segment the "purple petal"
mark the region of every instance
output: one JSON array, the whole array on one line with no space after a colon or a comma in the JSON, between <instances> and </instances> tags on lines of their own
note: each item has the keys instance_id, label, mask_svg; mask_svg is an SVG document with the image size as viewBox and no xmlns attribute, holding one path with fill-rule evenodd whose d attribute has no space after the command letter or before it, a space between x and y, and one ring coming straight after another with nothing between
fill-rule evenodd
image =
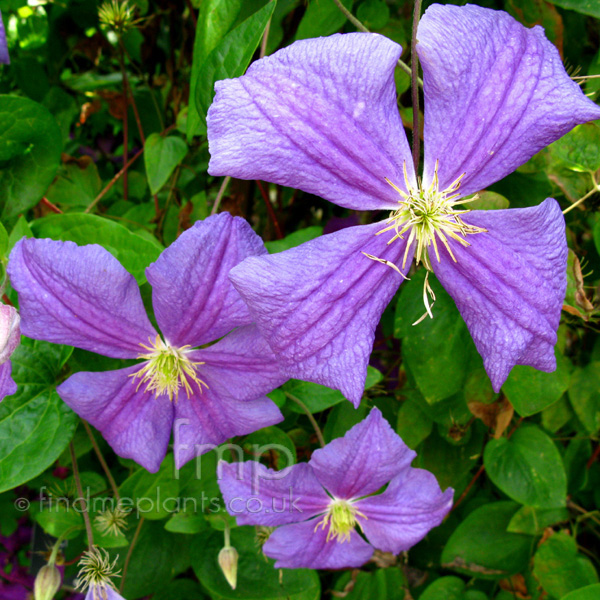
<instances>
[{"instance_id":1,"label":"purple petal","mask_svg":"<svg viewBox=\"0 0 600 600\"><path fill-rule=\"evenodd\" d=\"M84 600L125 600L116 590L109 585L104 586L93 585L89 588Z\"/></svg>"},{"instance_id":2,"label":"purple petal","mask_svg":"<svg viewBox=\"0 0 600 600\"><path fill-rule=\"evenodd\" d=\"M470 5L461 7L433 5L426 12L419 24L417 49L424 73L425 115L425 160L424 185L431 183L435 164L438 159L440 185L442 189L466 172L460 191L465 195L481 190L510 173L541 149L565 134L577 124L600 118L600 108L585 96L577 84L566 74L557 50L546 38L542 27L527 29L506 13Z\"/></svg>"},{"instance_id":3,"label":"purple petal","mask_svg":"<svg viewBox=\"0 0 600 600\"><path fill-rule=\"evenodd\" d=\"M432 261L433 269L440 282L453 298L470 331L495 391L499 391L513 366L519 364L550 372L556 368L554 348L566 286L567 247L564 220L558 202L548 198L542 204L531 208L472 212L464 216L464 221L470 225L485 228L487 232L467 236L470 247L451 242L457 262L453 262L447 252L441 245L441 262Z\"/></svg>"},{"instance_id":4,"label":"purple petal","mask_svg":"<svg viewBox=\"0 0 600 600\"><path fill-rule=\"evenodd\" d=\"M383 311L403 279L391 268L364 256L365 252L397 264L401 263L405 246L403 239L386 246L392 232L378 236L374 235L384 227L381 222L370 225L353 227L312 240L292 249L273 255L249 258L231 271L230 277L249 307L251 314L279 360L281 369L289 377L311 381L338 389L357 406L363 393L367 365L373 344L375 328ZM410 252L404 272L408 271L413 256Z\"/></svg>"},{"instance_id":5,"label":"purple petal","mask_svg":"<svg viewBox=\"0 0 600 600\"><path fill-rule=\"evenodd\" d=\"M230 463L220 460L218 473L220 473L219 485L225 501L225 505L229 514L236 517L239 525L255 525L274 526L303 521L325 512L329 503L330 499L316 478L311 467L306 463L299 463L281 471L276 471L267 468L257 461Z\"/></svg>"},{"instance_id":6,"label":"purple petal","mask_svg":"<svg viewBox=\"0 0 600 600\"><path fill-rule=\"evenodd\" d=\"M6 397L14 394L17 390L17 386L11 376L12 369L12 365L10 360L9 360L0 365L0 401Z\"/></svg>"},{"instance_id":7,"label":"purple petal","mask_svg":"<svg viewBox=\"0 0 600 600\"><path fill-rule=\"evenodd\" d=\"M72 242L30 238L19 241L11 252L8 272L13 286L19 293L22 332L26 336L55 343L70 345L115 358L136 358L141 352L140 344L155 338L156 332L148 320L136 281L111 254L98 245L78 246Z\"/></svg>"},{"instance_id":8,"label":"purple petal","mask_svg":"<svg viewBox=\"0 0 600 600\"><path fill-rule=\"evenodd\" d=\"M206 376L199 367L198 376L208 385L209 389L203 387L201 392L197 391L190 398L180 397L175 406L175 421L174 425L175 443L175 463L178 469L189 461L213 449L220 444L235 436L248 434L268 426L281 422L284 418L276 405L267 396L260 396L248 401L241 401L224 392L225 387L217 380ZM196 391L199 386L193 383L193 387Z\"/></svg>"},{"instance_id":9,"label":"purple petal","mask_svg":"<svg viewBox=\"0 0 600 600\"><path fill-rule=\"evenodd\" d=\"M10 61L8 49L4 24L3 25L2 15L0 11L0 63L5 64L10 64Z\"/></svg>"},{"instance_id":10,"label":"purple petal","mask_svg":"<svg viewBox=\"0 0 600 600\"><path fill-rule=\"evenodd\" d=\"M134 379L130 376L139 370L140 364L120 370L105 372L80 372L73 375L57 388L58 393L68 406L102 433L104 438L118 455L124 458L131 458L150 472L157 472L166 453L173 423L173 405L166 395L156 397L151 393L145 392L142 386L137 390L139 379Z\"/></svg>"},{"instance_id":11,"label":"purple petal","mask_svg":"<svg viewBox=\"0 0 600 600\"><path fill-rule=\"evenodd\" d=\"M315 474L322 485L337 498L350 499L371 494L408 468L416 453L410 449L393 430L377 408L373 408L367 417L348 431L343 438L338 438L313 453L309 463L313 467Z\"/></svg>"},{"instance_id":12,"label":"purple petal","mask_svg":"<svg viewBox=\"0 0 600 600\"><path fill-rule=\"evenodd\" d=\"M350 541L340 542L334 539L326 540L327 530L323 530L317 518L312 520L300 523L285 525L276 529L271 535L263 547L264 554L276 560L275 568L296 568L329 569L356 568L361 566L369 560L373 553L373 547L363 540L356 531L352 531Z\"/></svg>"},{"instance_id":13,"label":"purple petal","mask_svg":"<svg viewBox=\"0 0 600 600\"><path fill-rule=\"evenodd\" d=\"M0 364L5 363L10 357L20 342L21 333L20 330L20 318L18 312L13 306L0 304Z\"/></svg>"},{"instance_id":14,"label":"purple petal","mask_svg":"<svg viewBox=\"0 0 600 600\"><path fill-rule=\"evenodd\" d=\"M359 517L359 522L367 538L376 549L396 554L407 550L421 540L433 528L439 525L451 509L454 491L450 488L442 493L434 475L425 470L409 468L392 480L386 490L382 494L366 498L356 502L355 506L367 519Z\"/></svg>"},{"instance_id":15,"label":"purple petal","mask_svg":"<svg viewBox=\"0 0 600 600\"><path fill-rule=\"evenodd\" d=\"M284 383L288 379L280 371L274 355L267 343L254 325L237 329L207 348L190 353L190 358L196 362L204 362L198 368L200 378L206 377L212 382L213 390L239 400L251 400L270 392Z\"/></svg>"},{"instance_id":16,"label":"purple petal","mask_svg":"<svg viewBox=\"0 0 600 600\"><path fill-rule=\"evenodd\" d=\"M247 308L227 277L229 270L247 257L266 254L263 242L252 230L246 221L238 217L233 217L228 213L220 213L197 223L183 234L161 254L157 261L146 269L146 276L153 289L153 307L160 328L171 344L177 346L189 345L195 347L218 339L236 327L252 323Z\"/></svg>"},{"instance_id":17,"label":"purple petal","mask_svg":"<svg viewBox=\"0 0 600 600\"><path fill-rule=\"evenodd\" d=\"M362 210L396 207L398 195L385 181L386 176L399 186L404 186L403 161L413 182L414 174L409 148L397 107L394 72L402 48L388 39L376 34L353 33L297 42L271 56L255 62L241 78L217 82L215 99L207 115L210 156L209 173L213 175L228 175L242 179L262 179L316 194L344 207Z\"/></svg>"}]
</instances>

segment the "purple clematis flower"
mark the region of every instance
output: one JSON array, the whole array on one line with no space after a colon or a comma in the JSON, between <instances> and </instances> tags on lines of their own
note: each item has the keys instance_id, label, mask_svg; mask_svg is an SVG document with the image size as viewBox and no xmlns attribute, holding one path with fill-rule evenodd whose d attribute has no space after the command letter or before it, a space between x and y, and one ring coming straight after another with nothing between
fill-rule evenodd
<instances>
[{"instance_id":1,"label":"purple clematis flower","mask_svg":"<svg viewBox=\"0 0 600 600\"><path fill-rule=\"evenodd\" d=\"M377 408L373 408L368 417L348 431L343 438L339 438L313 453L309 462L293 465L286 473L273 471L256 462L232 463L220 462L221 476L219 483L228 513L237 518L238 524L277 527L263 547L264 554L277 560L274 567L331 569L359 567L369 560L375 548L396 554L411 547L422 539L430 529L440 524L452 506L453 490L449 488L442 493L434 476L428 471L409 467L416 453L408 448L383 417ZM357 533L355 525L360 527L368 542ZM372 495L388 482L382 494Z\"/></svg>"},{"instance_id":2,"label":"purple clematis flower","mask_svg":"<svg viewBox=\"0 0 600 600\"><path fill-rule=\"evenodd\" d=\"M10 357L20 342L20 318L16 309L12 306L0 304L0 401L5 397L13 394L17 391L17 387L11 376L12 372L12 366Z\"/></svg>"},{"instance_id":3,"label":"purple clematis flower","mask_svg":"<svg viewBox=\"0 0 600 600\"><path fill-rule=\"evenodd\" d=\"M227 278L228 271L246 257L266 253L263 243L243 219L223 213L199 222L184 233L145 271L153 290L153 310L164 337L163 341L149 321L135 280L110 253L98 245L78 246L73 243L42 239L22 239L12 251L8 268L13 286L19 293L23 333L29 337L69 345L119 359L141 358L145 362L116 371L76 373L57 388L59 395L78 414L97 428L119 456L133 459L153 473L157 471L167 450L172 428L175 435L175 463L178 467L235 435L246 434L283 420L279 409L264 395L285 381L268 346L255 328L245 305Z\"/></svg>"},{"instance_id":4,"label":"purple clematis flower","mask_svg":"<svg viewBox=\"0 0 600 600\"><path fill-rule=\"evenodd\" d=\"M3 22L1 11L0 13L0 64L10 64L10 60L6 38L6 34Z\"/></svg>"},{"instance_id":5,"label":"purple clematis flower","mask_svg":"<svg viewBox=\"0 0 600 600\"><path fill-rule=\"evenodd\" d=\"M249 258L231 271L231 278L288 376L337 388L356 405L360 402L376 327L382 312L409 271L413 257L432 271L453 298L470 331L496 392L516 363L547 371L555 370L554 347L566 285L567 250L564 220L556 200L548 199L534 208L468 212L456 207L470 195L498 181L577 124L600 118L600 110L566 74L556 49L545 37L541 27L525 28L506 13L469 5L463 7L432 5L419 23L417 49L423 69L425 108L425 155L422 181L416 176L397 106L393 72L402 48L381 35L358 33L301 41L253 64L244 77L217 82L215 100L208 113L211 174L270 181L318 195L349 209L390 211L388 220L328 234L280 254Z\"/></svg>"}]
</instances>

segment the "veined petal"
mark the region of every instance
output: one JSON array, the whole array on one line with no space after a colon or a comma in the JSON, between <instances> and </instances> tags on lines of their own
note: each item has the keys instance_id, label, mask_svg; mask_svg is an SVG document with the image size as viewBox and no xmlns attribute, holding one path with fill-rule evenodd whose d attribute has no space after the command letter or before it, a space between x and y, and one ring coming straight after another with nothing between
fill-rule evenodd
<instances>
[{"instance_id":1,"label":"veined petal","mask_svg":"<svg viewBox=\"0 0 600 600\"><path fill-rule=\"evenodd\" d=\"M309 462L321 484L337 498L348 500L373 493L393 478L409 468L410 464L416 455L393 430L377 408L373 408L367 417L348 431L344 437L335 439L324 447L313 452Z\"/></svg>"},{"instance_id":2,"label":"veined petal","mask_svg":"<svg viewBox=\"0 0 600 600\"><path fill-rule=\"evenodd\" d=\"M29 337L73 346L115 358L136 358L140 352L140 344L155 338L156 332L148 320L136 281L108 251L97 245L78 246L74 243L43 239L24 239L16 244L10 256L8 271L13 286L19 293L22 334Z\"/></svg>"},{"instance_id":3,"label":"veined petal","mask_svg":"<svg viewBox=\"0 0 600 600\"><path fill-rule=\"evenodd\" d=\"M120 370L104 372L80 372L73 375L57 388L59 395L76 413L100 431L105 439L119 456L132 459L151 472L157 472L166 453L173 423L173 404L166 395L156 397L151 393L145 392L143 385L138 388L139 381L131 376L140 369L140 364Z\"/></svg>"},{"instance_id":4,"label":"veined petal","mask_svg":"<svg viewBox=\"0 0 600 600\"><path fill-rule=\"evenodd\" d=\"M382 494L365 498L355 503L355 507L367 518L358 517L358 521L369 542L377 549L395 554L407 550L424 538L429 531L440 524L452 507L453 491L450 487L442 493L434 475L425 470L409 468L392 480L387 488Z\"/></svg>"},{"instance_id":5,"label":"veined petal","mask_svg":"<svg viewBox=\"0 0 600 600\"><path fill-rule=\"evenodd\" d=\"M109 585L104 586L92 585L88 590L84 600L125 600L116 590Z\"/></svg>"},{"instance_id":6,"label":"veined petal","mask_svg":"<svg viewBox=\"0 0 600 600\"><path fill-rule=\"evenodd\" d=\"M239 400L251 400L270 392L284 383L288 379L281 372L274 354L265 340L259 333L255 325L236 329L213 345L190 353L191 361L205 363L198 367L199 379L207 378L214 382L215 390Z\"/></svg>"},{"instance_id":7,"label":"veined petal","mask_svg":"<svg viewBox=\"0 0 600 600\"><path fill-rule=\"evenodd\" d=\"M190 345L195 347L218 339L236 327L251 324L251 318L244 303L227 276L230 269L246 258L267 253L263 243L245 220L225 212L198 222L185 232L161 254L157 261L146 269L146 276L153 289L153 305L158 324L166 338L174 346Z\"/></svg>"},{"instance_id":8,"label":"veined petal","mask_svg":"<svg viewBox=\"0 0 600 600\"><path fill-rule=\"evenodd\" d=\"M521 364L549 372L556 368L554 352L562 304L566 290L567 248L564 219L558 204L554 199L547 199L540 205L528 208L486 211L474 211L464 216L465 223L486 229L486 232L468 236L469 247L450 241L457 262L453 262L445 248L441 248L441 261L432 260L433 269L440 282L453 298L470 331L495 391L499 391L514 365Z\"/></svg>"},{"instance_id":9,"label":"veined petal","mask_svg":"<svg viewBox=\"0 0 600 600\"><path fill-rule=\"evenodd\" d=\"M8 49L4 24L3 25L2 15L0 11L0 63L6 64L10 64L10 61Z\"/></svg>"},{"instance_id":10,"label":"veined petal","mask_svg":"<svg viewBox=\"0 0 600 600\"><path fill-rule=\"evenodd\" d=\"M265 555L276 560L275 568L296 568L329 569L356 568L361 566L369 560L373 553L373 547L363 540L355 530L350 533L350 540L345 542L339 542L334 539L327 540L327 528L323 529L318 523L318 519L313 519L305 522L285 525L276 529L269 537L263 548Z\"/></svg>"},{"instance_id":11,"label":"veined petal","mask_svg":"<svg viewBox=\"0 0 600 600\"><path fill-rule=\"evenodd\" d=\"M283 416L275 404L265 396L256 396L252 400L240 401L231 396L219 380L208 376L199 370L199 376L207 386L200 391L197 384L191 383L195 393L188 398L183 394L175 404L174 443L175 465L179 468L189 461L209 451L234 436L245 435L282 421Z\"/></svg>"},{"instance_id":12,"label":"veined petal","mask_svg":"<svg viewBox=\"0 0 600 600\"><path fill-rule=\"evenodd\" d=\"M20 327L20 317L17 311L13 306L0 304L0 365L6 362L19 344L21 336Z\"/></svg>"},{"instance_id":13,"label":"veined petal","mask_svg":"<svg viewBox=\"0 0 600 600\"><path fill-rule=\"evenodd\" d=\"M398 199L396 193L385 181L386 176L398 186L404 187L403 161L412 182L414 173L410 152L397 107L394 72L402 48L390 40L377 34L353 33L299 41L253 64L242 78L217 82L215 99L208 113L208 134L211 157L209 173L213 175L228 175L242 179L262 179L313 193L344 207L362 210L394 208Z\"/></svg>"},{"instance_id":14,"label":"veined petal","mask_svg":"<svg viewBox=\"0 0 600 600\"><path fill-rule=\"evenodd\" d=\"M0 365L0 401L4 399L4 397L9 396L13 394L17 391L17 386L11 376L12 370L12 364L9 360Z\"/></svg>"},{"instance_id":15,"label":"veined petal","mask_svg":"<svg viewBox=\"0 0 600 600\"><path fill-rule=\"evenodd\" d=\"M289 377L311 381L338 389L357 406L363 393L367 365L372 348L375 328L383 311L403 279L394 269L366 257L363 252L401 265L406 242L399 239L387 246L393 232L375 235L385 227L384 222L370 225L353 227L320 237L278 254L249 258L231 271L230 278L248 305L252 316L279 360L282 371ZM410 251L403 273L408 271L413 256Z\"/></svg>"},{"instance_id":16,"label":"veined petal","mask_svg":"<svg viewBox=\"0 0 600 600\"><path fill-rule=\"evenodd\" d=\"M298 463L282 471L276 471L267 468L257 461L230 463L221 460L218 467L219 485L224 498L227 511L236 518L239 525L253 525L274 526L303 521L326 511L330 499L316 478L310 466L306 463Z\"/></svg>"},{"instance_id":17,"label":"veined petal","mask_svg":"<svg viewBox=\"0 0 600 600\"><path fill-rule=\"evenodd\" d=\"M600 118L600 108L585 96L579 87L566 73L557 50L547 39L541 26L527 29L506 13L470 5L461 7L435 4L427 10L419 24L417 49L424 73L425 116L425 157L424 186L430 185L437 159L440 188L444 189L464 173L461 189L463 195L481 190L510 173L541 149L565 134L577 124Z\"/></svg>"}]
</instances>

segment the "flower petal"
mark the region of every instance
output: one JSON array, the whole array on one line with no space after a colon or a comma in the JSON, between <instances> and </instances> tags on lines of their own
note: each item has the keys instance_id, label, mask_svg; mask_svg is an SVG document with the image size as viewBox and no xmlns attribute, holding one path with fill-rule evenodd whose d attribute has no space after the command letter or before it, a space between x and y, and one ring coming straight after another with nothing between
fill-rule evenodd
<instances>
[{"instance_id":1,"label":"flower petal","mask_svg":"<svg viewBox=\"0 0 600 600\"><path fill-rule=\"evenodd\" d=\"M3 25L2 15L0 11L0 63L5 64L10 64L10 61L8 49L4 24Z\"/></svg>"},{"instance_id":2,"label":"flower petal","mask_svg":"<svg viewBox=\"0 0 600 600\"><path fill-rule=\"evenodd\" d=\"M367 418L353 427L341 438L335 439L324 447L313 452L309 462L321 484L331 493L340 499L352 499L373 493L408 468L416 453L410 449L393 430L377 408L373 408Z\"/></svg>"},{"instance_id":3,"label":"flower petal","mask_svg":"<svg viewBox=\"0 0 600 600\"><path fill-rule=\"evenodd\" d=\"M485 228L487 232L468 236L469 248L451 241L457 263L453 262L445 249L441 247L441 262L431 261L434 271L440 282L453 298L470 331L495 391L499 391L513 366L519 364L550 372L556 368L553 348L556 342L561 309L566 290L567 247L564 220L558 202L548 198L540 205L528 208L486 211L474 211L463 217L467 224Z\"/></svg>"},{"instance_id":4,"label":"flower petal","mask_svg":"<svg viewBox=\"0 0 600 600\"><path fill-rule=\"evenodd\" d=\"M20 317L17 311L13 306L0 304L0 364L5 363L10 357L20 342L21 335L20 328Z\"/></svg>"},{"instance_id":5,"label":"flower petal","mask_svg":"<svg viewBox=\"0 0 600 600\"><path fill-rule=\"evenodd\" d=\"M12 364L9 360L0 365L0 401L4 399L7 396L13 395L17 390L17 386L11 376L12 370Z\"/></svg>"},{"instance_id":6,"label":"flower petal","mask_svg":"<svg viewBox=\"0 0 600 600\"><path fill-rule=\"evenodd\" d=\"M284 383L288 379L281 372L273 352L258 331L255 325L239 328L207 348L190 353L190 358L195 362L204 362L197 370L201 379L206 378L213 382L211 389L239 400L251 400L270 392Z\"/></svg>"},{"instance_id":7,"label":"flower petal","mask_svg":"<svg viewBox=\"0 0 600 600\"><path fill-rule=\"evenodd\" d=\"M100 431L105 439L119 456L132 459L151 472L157 472L166 453L173 423L173 405L166 394L158 397L144 391L142 386L137 390L137 381L130 376L140 369L140 364L120 370L105 372L80 372L73 375L57 388L59 395L79 416L87 421Z\"/></svg>"},{"instance_id":8,"label":"flower petal","mask_svg":"<svg viewBox=\"0 0 600 600\"><path fill-rule=\"evenodd\" d=\"M227 512L237 518L238 525L253 525L274 526L303 521L326 511L330 499L316 478L308 463L299 463L278 472L267 468L257 461L230 463L220 460L218 473L220 477L219 486L223 495Z\"/></svg>"},{"instance_id":9,"label":"flower petal","mask_svg":"<svg viewBox=\"0 0 600 600\"><path fill-rule=\"evenodd\" d=\"M329 569L356 568L361 566L369 560L373 553L373 547L363 540L356 531L352 531L350 540L346 542L339 542L333 539L327 541L327 531L318 525L318 518L300 523L285 525L276 529L269 537L263 548L265 555L276 560L275 568L296 568Z\"/></svg>"},{"instance_id":10,"label":"flower petal","mask_svg":"<svg viewBox=\"0 0 600 600\"><path fill-rule=\"evenodd\" d=\"M383 311L403 279L391 268L364 256L362 251L400 265L405 247L403 239L386 246L391 234L375 235L385 225L376 223L371 225L353 227L320 237L278 254L247 259L231 271L230 278L248 305L252 316L279 360L282 371L289 377L311 381L338 389L357 406L363 393L367 365L372 347L375 328ZM412 251L408 257L404 274L409 270Z\"/></svg>"},{"instance_id":11,"label":"flower petal","mask_svg":"<svg viewBox=\"0 0 600 600\"><path fill-rule=\"evenodd\" d=\"M236 327L251 324L251 318L245 305L227 277L229 270L247 257L268 253L262 241L243 218L232 217L229 213L222 213L198 222L185 232L161 254L157 261L146 269L146 276L153 288L153 307L160 328L170 343L176 346L190 345L195 347L218 339Z\"/></svg>"},{"instance_id":12,"label":"flower petal","mask_svg":"<svg viewBox=\"0 0 600 600\"><path fill-rule=\"evenodd\" d=\"M354 33L295 42L290 46L254 63L242 78L217 82L215 99L207 115L210 156L209 173L213 175L228 175L242 179L262 179L316 194L341 206L363 210L395 207L399 196L385 181L386 176L400 187L404 186L403 161L412 180L414 174L410 152L397 107L394 72L402 48L389 39L376 34Z\"/></svg>"},{"instance_id":13,"label":"flower petal","mask_svg":"<svg viewBox=\"0 0 600 600\"><path fill-rule=\"evenodd\" d=\"M156 332L148 320L136 281L109 252L97 245L78 246L74 243L43 239L24 239L16 244L10 256L8 271L13 286L19 293L22 333L29 337L73 346L115 358L136 358L140 352L140 343L147 343L148 338L154 339Z\"/></svg>"},{"instance_id":14,"label":"flower petal","mask_svg":"<svg viewBox=\"0 0 600 600\"><path fill-rule=\"evenodd\" d=\"M377 549L396 554L407 550L424 538L429 531L440 524L451 509L454 491L449 488L442 493L434 475L425 470L409 468L392 480L387 488L382 494L366 498L356 502L355 506L366 518L358 517L360 525L369 542Z\"/></svg>"},{"instance_id":15,"label":"flower petal","mask_svg":"<svg viewBox=\"0 0 600 600\"><path fill-rule=\"evenodd\" d=\"M92 585L88 590L84 600L125 600L114 588L109 585L104 586Z\"/></svg>"},{"instance_id":16,"label":"flower petal","mask_svg":"<svg viewBox=\"0 0 600 600\"><path fill-rule=\"evenodd\" d=\"M461 7L435 4L428 9L419 24L417 49L424 73L425 115L425 158L424 185L430 184L437 159L442 190L464 173L461 189L463 196L481 190L510 173L541 149L565 134L577 124L600 118L600 108L587 98L565 71L557 49L547 40L541 27L527 29L506 13L470 5Z\"/></svg>"},{"instance_id":17,"label":"flower petal","mask_svg":"<svg viewBox=\"0 0 600 600\"><path fill-rule=\"evenodd\" d=\"M208 386L208 390L203 387L200 393L196 384L191 384L196 392L188 398L182 396L175 405L175 463L178 469L189 461L213 449L233 436L248 434L268 426L281 422L284 418L276 405L267 396L259 396L249 401L241 401L231 397L217 379L199 374Z\"/></svg>"}]
</instances>

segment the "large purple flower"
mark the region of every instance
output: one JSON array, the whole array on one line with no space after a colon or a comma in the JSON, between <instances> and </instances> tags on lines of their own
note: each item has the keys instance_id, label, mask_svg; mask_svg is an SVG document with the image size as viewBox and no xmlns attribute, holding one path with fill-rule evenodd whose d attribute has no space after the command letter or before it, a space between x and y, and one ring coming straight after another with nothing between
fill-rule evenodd
<instances>
[{"instance_id":1,"label":"large purple flower","mask_svg":"<svg viewBox=\"0 0 600 600\"><path fill-rule=\"evenodd\" d=\"M172 428L175 435L175 460L177 467L235 435L246 434L283 420L279 409L264 395L284 382L270 349L256 330L245 305L227 278L228 271L246 257L266 253L263 243L243 219L223 213L197 223L161 254L157 261L146 269L146 276L153 289L153 309L165 340L158 335L147 317L136 281L111 254L97 244L80 247L73 243L41 239L22 239L14 248L8 265L12 283L19 294L23 333L29 337L69 345L116 358L141 358L145 362L116 371L76 373L56 389L72 409L97 428L120 456L132 458L151 472L157 471L167 450Z\"/></svg>"},{"instance_id":2,"label":"large purple flower","mask_svg":"<svg viewBox=\"0 0 600 600\"><path fill-rule=\"evenodd\" d=\"M556 49L545 37L542 28L526 29L506 13L469 5L463 7L432 5L419 23L417 50L423 67L425 106L425 161L422 181L416 177L396 101L394 69L402 48L381 35L356 33L301 41L253 64L243 78L217 82L215 100L208 113L211 174L265 180L304 190L351 209L391 211L387 221L345 229L276 255L250 258L231 271L232 279L288 376L320 383L340 390L356 405L360 402L376 326L381 314L406 275L414 257L432 271L454 299L472 335L496 392L516 363L547 371L555 369L554 347L566 285L566 244L564 220L556 200L548 199L534 208L468 212L456 208L461 199L498 181L577 124L600 117L600 110L566 74Z\"/></svg>"},{"instance_id":3,"label":"large purple flower","mask_svg":"<svg viewBox=\"0 0 600 600\"><path fill-rule=\"evenodd\" d=\"M232 463L221 462L219 466L222 478L219 482L228 512L237 518L238 524L278 527L270 536L263 548L265 554L277 560L275 567L335 569L360 566L369 560L375 548L396 554L409 548L422 539L430 529L440 524L452 506L453 490L449 488L442 493L433 475L427 471L409 467L415 455L391 428L378 409L374 408L366 419L352 428L341 438L314 452L309 462L294 465L286 473L273 471L256 462ZM363 539L355 529L357 524L369 542ZM388 482L382 494L372 495Z\"/></svg>"},{"instance_id":4,"label":"large purple flower","mask_svg":"<svg viewBox=\"0 0 600 600\"><path fill-rule=\"evenodd\" d=\"M10 59L9 55L5 29L2 18L2 15L0 11L0 64L10 64Z\"/></svg>"},{"instance_id":5,"label":"large purple flower","mask_svg":"<svg viewBox=\"0 0 600 600\"><path fill-rule=\"evenodd\" d=\"M12 366L10 357L20 342L20 318L18 312L13 306L0 304L0 401L6 396L14 394L17 391L17 387L11 376L12 372Z\"/></svg>"}]
</instances>

